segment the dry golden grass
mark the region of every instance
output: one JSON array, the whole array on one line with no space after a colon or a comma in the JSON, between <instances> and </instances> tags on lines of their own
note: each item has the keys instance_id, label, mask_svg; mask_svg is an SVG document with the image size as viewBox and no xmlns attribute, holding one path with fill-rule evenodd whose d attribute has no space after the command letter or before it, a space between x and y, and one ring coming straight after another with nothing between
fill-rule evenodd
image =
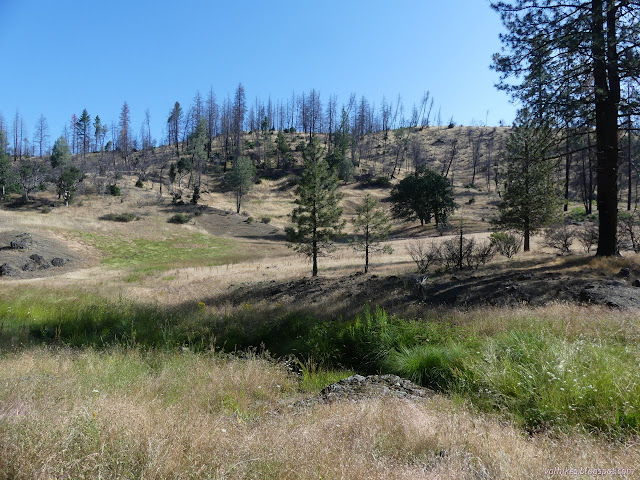
<instances>
[{"instance_id":1,"label":"dry golden grass","mask_svg":"<svg viewBox=\"0 0 640 480\"><path fill-rule=\"evenodd\" d=\"M634 468L640 463L640 451L635 444L611 444L581 435L528 437L501 420L471 412L468 407L439 396L420 403L385 398L301 407L286 406L305 395L299 391L297 379L280 365L258 357L241 359L189 354L147 354L136 351L115 351L107 353L34 350L0 357L0 381L5 387L0 395L0 475L1 479L96 478L184 478L363 479L370 478L407 479L544 478L546 469L555 467Z\"/></svg>"}]
</instances>

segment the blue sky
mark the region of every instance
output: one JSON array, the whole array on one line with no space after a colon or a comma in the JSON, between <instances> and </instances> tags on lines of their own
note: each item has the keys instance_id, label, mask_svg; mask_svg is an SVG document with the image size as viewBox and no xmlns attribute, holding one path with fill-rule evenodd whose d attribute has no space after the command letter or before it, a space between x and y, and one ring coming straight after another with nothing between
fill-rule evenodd
<instances>
[{"instance_id":1,"label":"blue sky","mask_svg":"<svg viewBox=\"0 0 640 480\"><path fill-rule=\"evenodd\" d=\"M412 103L419 101L424 91L430 91L445 121L452 116L458 124L512 122L516 111L505 94L494 89L497 74L489 69L492 54L500 49L498 35L502 28L497 14L490 9L488 0L398 0L394 2L374 0L279 1L113 0L109 2L85 2L77 0L0 0L0 55L3 67L0 77L0 111L9 125L17 109L23 117L30 135L41 112L49 120L51 142L61 134L66 121L86 108L93 119L97 113L105 123L116 122L124 100L130 105L134 132L140 129L146 108L150 110L153 136L160 140L169 112L176 100L187 108L198 89L204 97L211 85L219 100L233 93L239 81L244 84L249 103L256 97L279 99L316 88L325 102L330 94L337 94L342 102L353 92L379 106L384 95L389 100L401 95L408 116Z\"/></svg>"}]
</instances>

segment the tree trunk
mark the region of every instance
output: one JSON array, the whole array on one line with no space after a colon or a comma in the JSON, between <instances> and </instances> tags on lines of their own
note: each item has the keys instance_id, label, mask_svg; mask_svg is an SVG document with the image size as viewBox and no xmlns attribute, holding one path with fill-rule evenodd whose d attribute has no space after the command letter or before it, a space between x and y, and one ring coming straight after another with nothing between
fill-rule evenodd
<instances>
[{"instance_id":1,"label":"tree trunk","mask_svg":"<svg viewBox=\"0 0 640 480\"><path fill-rule=\"evenodd\" d=\"M366 274L368 273L369 259L369 226L367 225L365 233L365 266L364 273Z\"/></svg>"},{"instance_id":2,"label":"tree trunk","mask_svg":"<svg viewBox=\"0 0 640 480\"><path fill-rule=\"evenodd\" d=\"M594 80L596 105L596 124L598 208L599 212L599 237L596 256L612 256L618 253L617 243L618 159L618 128L617 121L620 85L616 47L615 17L617 8L613 0L596 0L592 0L593 32ZM606 34L605 38L603 7L606 1Z\"/></svg>"}]
</instances>

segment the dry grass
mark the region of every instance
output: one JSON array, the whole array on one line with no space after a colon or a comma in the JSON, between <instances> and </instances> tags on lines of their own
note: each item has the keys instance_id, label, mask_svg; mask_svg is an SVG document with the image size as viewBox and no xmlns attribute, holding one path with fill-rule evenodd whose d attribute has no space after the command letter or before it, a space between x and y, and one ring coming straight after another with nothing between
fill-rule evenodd
<instances>
[{"instance_id":1,"label":"dry grass","mask_svg":"<svg viewBox=\"0 0 640 480\"><path fill-rule=\"evenodd\" d=\"M373 399L356 403L319 404L311 407L286 407L301 396L297 379L280 366L258 356L241 359L189 354L147 354L136 351L114 351L109 353L57 351L36 349L0 358L0 382L6 386L0 394L0 478L147 478L271 478L275 479L364 478L406 479L425 478L465 479L486 478L543 478L546 469L556 467L633 468L640 463L640 452L635 444L610 444L581 435L526 437L507 423L471 412L467 407L440 396L418 403L389 399Z\"/></svg>"}]
</instances>

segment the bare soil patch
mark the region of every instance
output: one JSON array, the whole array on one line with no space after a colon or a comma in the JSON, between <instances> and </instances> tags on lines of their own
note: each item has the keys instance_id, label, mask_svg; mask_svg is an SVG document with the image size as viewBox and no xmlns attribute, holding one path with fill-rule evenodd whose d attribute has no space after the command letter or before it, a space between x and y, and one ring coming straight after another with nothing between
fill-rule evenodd
<instances>
[{"instance_id":1,"label":"bare soil patch","mask_svg":"<svg viewBox=\"0 0 640 480\"><path fill-rule=\"evenodd\" d=\"M0 231L0 265L5 266L2 278L12 278L17 279L34 278L57 275L89 266L90 262L79 252L69 247L64 241L42 232L11 230L9 231Z\"/></svg>"},{"instance_id":2,"label":"bare soil patch","mask_svg":"<svg viewBox=\"0 0 640 480\"><path fill-rule=\"evenodd\" d=\"M484 268L423 277L407 273L392 275L366 275L361 273L330 277L309 277L284 281L247 282L233 286L225 296L225 300L240 305L262 299L297 310L311 310L323 316L346 315L359 311L364 304L378 305L393 313L414 312L433 306L452 306L464 308L478 306L539 306L561 302L583 305L588 304L601 305L622 309L640 309L640 285L640 269L636 267L625 267L613 273L599 265L590 257L576 257L557 262L554 258L531 259L506 267L501 264L490 265Z\"/></svg>"}]
</instances>

